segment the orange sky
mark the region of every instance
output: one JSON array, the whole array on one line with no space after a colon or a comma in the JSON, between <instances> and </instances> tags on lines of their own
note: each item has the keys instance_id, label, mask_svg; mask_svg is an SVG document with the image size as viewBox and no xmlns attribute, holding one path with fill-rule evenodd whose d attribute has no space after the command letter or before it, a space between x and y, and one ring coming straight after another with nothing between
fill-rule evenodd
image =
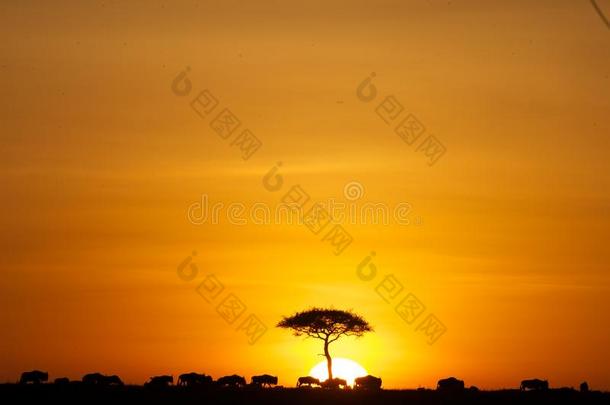
<instances>
[{"instance_id":1,"label":"orange sky","mask_svg":"<svg viewBox=\"0 0 610 405\"><path fill-rule=\"evenodd\" d=\"M0 267L0 381L15 381L22 370L37 368L74 378L92 370L120 374L127 382L140 383L153 374L198 371L214 375L271 373L288 387L320 360L321 346L272 327L283 316L313 305L355 309L377 329L359 340L346 339L331 346L333 355L354 359L391 388L433 386L439 378L454 375L482 388L515 387L522 378L545 377L552 386L575 386L586 379L593 388L610 389L610 281L607 242L610 238L609 109L610 34L589 1L323 1L224 1L44 2L24 1L0 4L0 182ZM277 204L292 185L300 184L315 202L332 198L345 202L344 185L356 180L365 190L358 203L410 204L421 225L344 224L354 241L339 257L303 224L192 224L185 217L189 206L207 195L211 201ZM374 110L387 95L392 95L446 146L447 153L430 168L424 155L402 141ZM256 314L270 329L253 345L194 290L210 272L248 306L244 316ZM209 127L214 114L227 106L264 144L248 161ZM411 291L426 305L426 312L410 326L373 289L389 273L405 286L397 301ZM194 95L207 88L221 101L211 118L202 119L188 106ZM448 331L432 346L415 326L428 314L437 315ZM177 276L176 267L195 249L199 278L186 283ZM280 160L285 185L279 193L264 189L261 178ZM379 275L370 283L358 279L355 268L372 250ZM368 104L356 98L356 87L373 71L378 97ZM180 98L170 90L173 79L189 65L192 94ZM610 0L597 1L610 15Z\"/></svg>"}]
</instances>

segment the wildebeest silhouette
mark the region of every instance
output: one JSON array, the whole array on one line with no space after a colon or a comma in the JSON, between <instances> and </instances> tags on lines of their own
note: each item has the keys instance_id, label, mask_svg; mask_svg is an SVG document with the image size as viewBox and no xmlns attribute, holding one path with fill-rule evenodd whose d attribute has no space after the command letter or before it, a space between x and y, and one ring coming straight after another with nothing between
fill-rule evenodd
<instances>
[{"instance_id":1,"label":"wildebeest silhouette","mask_svg":"<svg viewBox=\"0 0 610 405\"><path fill-rule=\"evenodd\" d=\"M169 386L173 384L173 376L169 375L163 375L161 376L154 376L149 379L144 385L144 386L149 387L165 387Z\"/></svg>"},{"instance_id":2,"label":"wildebeest silhouette","mask_svg":"<svg viewBox=\"0 0 610 405\"><path fill-rule=\"evenodd\" d=\"M48 381L48 374L49 373L37 370L33 370L31 371L23 372L19 382L22 384L32 383L33 384L39 384Z\"/></svg>"},{"instance_id":3,"label":"wildebeest silhouette","mask_svg":"<svg viewBox=\"0 0 610 405\"><path fill-rule=\"evenodd\" d=\"M276 376L272 376L267 374L263 374L263 375L252 376L251 381L252 385L265 386L277 385L278 381L278 377Z\"/></svg>"},{"instance_id":4,"label":"wildebeest silhouette","mask_svg":"<svg viewBox=\"0 0 610 405\"><path fill-rule=\"evenodd\" d=\"M102 381L104 376L102 374L98 373L91 373L84 375L82 379L81 379L84 384L93 384L97 385L98 384Z\"/></svg>"},{"instance_id":5,"label":"wildebeest silhouette","mask_svg":"<svg viewBox=\"0 0 610 405\"><path fill-rule=\"evenodd\" d=\"M187 386L189 387L196 386L208 385L212 383L213 381L212 377L204 374L200 374L193 372L187 373L181 374L178 378L178 386Z\"/></svg>"},{"instance_id":6,"label":"wildebeest silhouette","mask_svg":"<svg viewBox=\"0 0 610 405\"><path fill-rule=\"evenodd\" d=\"M583 392L587 392L589 391L589 387L587 382L582 382L580 385L580 391Z\"/></svg>"},{"instance_id":7,"label":"wildebeest silhouette","mask_svg":"<svg viewBox=\"0 0 610 405\"><path fill-rule=\"evenodd\" d=\"M54 383L54 384L59 385L68 385L70 382L69 378L65 377L58 377L60 378L55 378Z\"/></svg>"},{"instance_id":8,"label":"wildebeest silhouette","mask_svg":"<svg viewBox=\"0 0 610 405\"><path fill-rule=\"evenodd\" d=\"M381 378L375 377L371 375L368 375L363 377L359 377L355 379L355 389L380 389L382 384Z\"/></svg>"},{"instance_id":9,"label":"wildebeest silhouette","mask_svg":"<svg viewBox=\"0 0 610 405\"><path fill-rule=\"evenodd\" d=\"M527 379L529 380L524 380L522 381L520 386L520 390L524 391L529 390L548 390L549 387L548 382L549 381L537 379Z\"/></svg>"},{"instance_id":10,"label":"wildebeest silhouette","mask_svg":"<svg viewBox=\"0 0 610 405\"><path fill-rule=\"evenodd\" d=\"M328 379L321 383L322 388L332 389L345 388L347 387L347 383L345 379L338 378L334 378L332 379Z\"/></svg>"},{"instance_id":11,"label":"wildebeest silhouette","mask_svg":"<svg viewBox=\"0 0 610 405\"><path fill-rule=\"evenodd\" d=\"M124 385L123 381L116 375L111 375L109 376L104 376L104 383L107 385L120 385L120 386Z\"/></svg>"},{"instance_id":12,"label":"wildebeest silhouette","mask_svg":"<svg viewBox=\"0 0 610 405\"><path fill-rule=\"evenodd\" d=\"M448 378L439 380L437 384L437 391L450 392L463 391L465 386L463 381L458 379L454 377L450 377Z\"/></svg>"},{"instance_id":13,"label":"wildebeest silhouette","mask_svg":"<svg viewBox=\"0 0 610 405\"><path fill-rule=\"evenodd\" d=\"M246 385L246 381L244 377L237 375L232 375L228 376L224 376L220 378L216 381L217 385L221 386L222 387L242 387Z\"/></svg>"},{"instance_id":14,"label":"wildebeest silhouette","mask_svg":"<svg viewBox=\"0 0 610 405\"><path fill-rule=\"evenodd\" d=\"M320 386L321 384L319 380L319 379L309 376L302 376L304 377L299 377L297 383L297 387L306 386L310 387L315 385Z\"/></svg>"},{"instance_id":15,"label":"wildebeest silhouette","mask_svg":"<svg viewBox=\"0 0 610 405\"><path fill-rule=\"evenodd\" d=\"M117 375L113 375L107 376L97 372L95 373L90 373L83 376L82 381L84 384L93 385L104 386L117 385L121 386L124 385L121 379Z\"/></svg>"}]
</instances>

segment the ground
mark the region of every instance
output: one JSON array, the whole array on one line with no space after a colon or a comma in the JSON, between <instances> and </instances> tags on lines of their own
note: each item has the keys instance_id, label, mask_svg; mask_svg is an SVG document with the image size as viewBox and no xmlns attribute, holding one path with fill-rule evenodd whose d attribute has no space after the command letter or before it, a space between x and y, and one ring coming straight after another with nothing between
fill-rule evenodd
<instances>
[{"instance_id":1,"label":"ground","mask_svg":"<svg viewBox=\"0 0 610 405\"><path fill-rule=\"evenodd\" d=\"M568 389L555 389L544 392L523 392L513 390L448 393L442 393L432 390L381 390L372 392L290 388L284 389L219 389L215 388L201 389L191 389L180 387L173 387L153 390L138 386L112 387L100 388L77 385L59 386L51 384L34 385L0 384L0 397L3 403L15 403L11 398L18 398L20 403L49 403L110 404L114 405L127 404L196 404L200 405L211 404L215 405L228 404L259 404L264 405L287 404L291 405L310 404L318 405L333 404L381 404L385 405L400 404L424 404L428 405L441 404L530 404L534 405L555 404L610 404L610 393L593 392L583 393Z\"/></svg>"}]
</instances>

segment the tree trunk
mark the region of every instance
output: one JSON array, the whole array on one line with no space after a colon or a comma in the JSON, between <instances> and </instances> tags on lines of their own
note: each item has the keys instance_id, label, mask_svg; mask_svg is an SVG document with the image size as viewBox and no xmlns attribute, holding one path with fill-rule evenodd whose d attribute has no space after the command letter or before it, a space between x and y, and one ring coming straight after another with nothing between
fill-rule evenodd
<instances>
[{"instance_id":1,"label":"tree trunk","mask_svg":"<svg viewBox=\"0 0 610 405\"><path fill-rule=\"evenodd\" d=\"M328 348L329 344L328 340L326 338L324 345L324 354L327 360L327 365L329 380L333 380L332 369L332 359L329 352Z\"/></svg>"}]
</instances>

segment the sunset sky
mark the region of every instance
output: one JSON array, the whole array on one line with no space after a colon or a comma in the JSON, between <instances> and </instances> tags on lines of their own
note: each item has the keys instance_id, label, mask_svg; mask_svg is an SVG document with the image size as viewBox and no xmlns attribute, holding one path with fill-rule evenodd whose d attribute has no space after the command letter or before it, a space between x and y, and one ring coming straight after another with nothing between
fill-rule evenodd
<instances>
[{"instance_id":1,"label":"sunset sky","mask_svg":"<svg viewBox=\"0 0 610 405\"><path fill-rule=\"evenodd\" d=\"M588 0L491 1L487 0L265 1L105 1L17 1L0 3L0 269L0 382L15 381L23 370L39 369L76 379L93 370L121 376L126 382L140 384L152 375L199 371L214 376L272 374L288 387L323 359L321 342L299 338L273 326L283 317L312 306L353 309L376 329L360 339L346 338L331 345L331 354L356 361L390 388L434 387L439 378L455 376L481 388L517 387L522 378L547 378L551 386L576 386L586 380L593 389L610 389L610 37L610 31ZM308 205L329 199L352 204L410 205L409 224L341 223L354 240L339 256L323 237L328 228L315 235L305 225L281 223L235 225L222 216L218 223L189 221L189 207L205 198L211 203L276 206L295 184L310 194ZM410 146L393 131L397 123L411 113L425 126L425 134ZM394 309L409 292L425 304L425 313L408 325ZM241 120L241 126L225 141L210 124L225 107ZM216 308L231 293L248 307L231 326ZM430 134L441 142L447 151L433 166L417 146ZM253 345L238 327L252 313L269 328ZM220 102L213 112L202 118L189 105L205 88ZM211 273L226 287L214 302L206 302L196 289ZM263 145L245 161L234 138L248 128ZM397 121L387 125L376 110L388 95L405 107ZM390 274L405 286L396 299L387 304L375 289ZM432 313L447 329L433 345L417 326ZM198 276L192 281L181 280L176 269L194 250ZM377 275L371 282L360 279L355 270L373 250ZM263 177L279 162L284 187L274 193L264 186ZM375 100L366 103L357 96L357 87L374 71ZM188 66L191 91L182 97L172 90L172 81ZM354 181L364 194L350 201L343 188ZM610 17L610 0L596 1Z\"/></svg>"}]
</instances>

